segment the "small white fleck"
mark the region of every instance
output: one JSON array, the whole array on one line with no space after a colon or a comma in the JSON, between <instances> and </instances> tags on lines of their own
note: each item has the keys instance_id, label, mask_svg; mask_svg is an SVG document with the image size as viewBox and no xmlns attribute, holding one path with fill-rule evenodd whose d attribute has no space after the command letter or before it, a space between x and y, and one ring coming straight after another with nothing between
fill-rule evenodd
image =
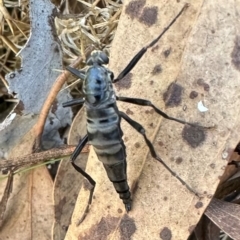
<instances>
[{"instance_id":1,"label":"small white fleck","mask_svg":"<svg viewBox=\"0 0 240 240\"><path fill-rule=\"evenodd\" d=\"M209 109L204 106L202 101L198 102L198 109L200 112L204 112L209 111L207 110Z\"/></svg>"},{"instance_id":2,"label":"small white fleck","mask_svg":"<svg viewBox=\"0 0 240 240\"><path fill-rule=\"evenodd\" d=\"M227 159L228 155L228 152L224 151L223 153L222 151L222 157L223 159Z\"/></svg>"}]
</instances>

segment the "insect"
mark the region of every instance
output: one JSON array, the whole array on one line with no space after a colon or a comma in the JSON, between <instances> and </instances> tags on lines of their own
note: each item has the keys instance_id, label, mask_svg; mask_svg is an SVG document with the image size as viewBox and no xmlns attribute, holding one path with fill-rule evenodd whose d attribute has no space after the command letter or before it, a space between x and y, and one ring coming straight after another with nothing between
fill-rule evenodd
<instances>
[{"instance_id":1,"label":"insect","mask_svg":"<svg viewBox=\"0 0 240 240\"><path fill-rule=\"evenodd\" d=\"M150 106L160 115L165 118L184 124L195 125L169 116L163 112L147 100L138 98L122 97L116 96L112 84L121 80L130 72L149 48L155 45L164 34L175 22L187 7L186 4L178 14L162 32L160 35L149 44L141 49L133 58L123 71L114 79L113 73L103 65L108 64L109 60L106 54L101 51L93 51L86 62L88 66L87 70L79 70L69 67L66 69L84 81L82 90L84 95L84 99L76 99L63 104L64 107L74 106L83 103L86 109L87 125L87 135L80 141L71 157L71 161L74 168L84 176L93 185L89 196L88 205L82 218L83 220L91 203L95 185L95 181L85 172L79 167L74 162L86 143L89 142L93 147L99 159L103 164L109 179L113 184L116 191L123 202L127 212L131 210L132 199L127 180L126 167L127 167L126 156L126 148L122 139L123 133L120 126L121 119L125 120L136 130L143 136L153 158L154 158L163 164L173 176L174 176L192 192L196 194L195 192L158 157L152 144L146 135L144 127L132 119L126 114L118 110L116 100L143 106Z\"/></svg>"}]
</instances>

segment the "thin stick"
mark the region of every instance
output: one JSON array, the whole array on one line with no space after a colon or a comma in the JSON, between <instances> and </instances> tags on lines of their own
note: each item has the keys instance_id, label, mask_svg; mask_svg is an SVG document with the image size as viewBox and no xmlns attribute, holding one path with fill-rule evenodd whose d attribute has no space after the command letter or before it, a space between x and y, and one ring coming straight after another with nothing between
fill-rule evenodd
<instances>
[{"instance_id":1,"label":"thin stick","mask_svg":"<svg viewBox=\"0 0 240 240\"><path fill-rule=\"evenodd\" d=\"M62 158L71 155L76 147L77 146L71 146L65 145L60 148L56 148L46 151L31 154L13 159L5 160L1 160L0 163L0 169L9 169L13 167L21 167L26 165L35 164L46 161L50 159ZM82 151L80 152L84 153L88 153L89 151L89 145L86 145Z\"/></svg>"}]
</instances>

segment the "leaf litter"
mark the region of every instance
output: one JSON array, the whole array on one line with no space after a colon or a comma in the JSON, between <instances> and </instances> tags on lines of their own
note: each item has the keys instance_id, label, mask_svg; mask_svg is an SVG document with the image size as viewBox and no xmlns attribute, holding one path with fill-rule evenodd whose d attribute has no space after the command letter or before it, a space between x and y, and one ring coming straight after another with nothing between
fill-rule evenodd
<instances>
[{"instance_id":1,"label":"leaf litter","mask_svg":"<svg viewBox=\"0 0 240 240\"><path fill-rule=\"evenodd\" d=\"M148 52L132 72L130 88L118 87L117 95L147 98L170 115L206 126L215 124L218 128L206 132L206 139L198 146L193 149L181 133L184 126L161 118L149 109L120 104L122 110L131 114L133 118L143 124L158 153L178 175L199 192L204 195L200 200L193 196L157 162L147 155L147 149L142 139L123 122L124 138L127 147L129 180L134 190L134 209L126 217L122 204L114 190L94 152L91 149L87 170L98 183L89 215L80 227L75 226L77 219L81 216L87 196L81 191L66 239L77 237L84 238L104 234L99 230L109 226L105 239L144 239L144 237L167 239L185 239L192 232L200 217L213 195L228 158L238 142L238 113L234 104L238 105L237 96L237 84L231 80L226 83L223 79L236 79L238 69L237 52L238 39L235 33L235 7L233 2L224 5L228 13L212 1L208 2L196 1L181 18L180 22L173 26L157 46ZM102 1L96 1L91 5L86 1L79 1L85 8L86 13L75 16L69 10L80 7L74 4L65 6L66 13L64 17L55 18L58 34L62 44L64 62L68 64L78 55L85 57L86 47L93 42L96 48L108 50L118 22L117 18L121 11L119 2L105 1L106 9L101 10L97 5ZM181 4L171 1L163 6L156 1L140 1L125 2L125 7L111 53L110 68L117 74L138 50L152 39L170 20ZM36 136L31 130L36 120L32 113L38 113L42 104L32 105L28 93L26 97L27 104L22 105L19 112L29 110L30 116L20 118L20 132L16 131L18 123L11 124L17 137L11 138L13 149L21 148L13 158L27 154L26 143L29 154ZM56 201L59 210L55 232L56 239L64 239L70 217L61 203L70 201L73 206L74 202L68 195L68 201L64 198L67 194L61 186L60 180L54 189L59 191ZM29 186L36 186L40 195L44 190L49 203L47 188L52 189L49 176L43 169L29 179L44 179L48 186L43 188L30 181ZM9 66L14 62L7 59L10 51L17 52L15 45L3 34L2 41L8 46L8 50L4 55L4 73L11 72ZM12 31L24 32L29 23L14 22L3 10L4 19ZM34 204L32 213L22 214L22 219L28 219L27 223L34 223L35 219L28 216L42 216L38 211L44 207ZM164 100L164 92L177 84L183 89L179 92L173 91L167 92L174 105L166 108L167 104ZM199 113L197 104L203 98L209 108L209 112ZM42 215L52 221L52 207L46 206ZM7 214L15 211L16 198L12 197ZM189 135L192 141L198 141L199 133L190 131ZM1 89L0 93L6 94L7 84L1 72L1 81L6 84ZM78 129L80 137L84 124L78 125L77 120L72 129ZM29 183L24 176L21 180L13 180L22 186ZM6 155L5 148L12 148L4 139L1 150ZM62 168L62 174L72 173L68 164ZM198 93L194 99L188 98L192 90ZM227 39L229 46L223 45L219 39ZM24 200L26 194L16 196L23 202L29 202ZM71 93L77 97L79 93L76 87ZM61 69L61 66L51 66L50 69ZM229 75L226 71L227 63L231 70ZM74 199L80 186L74 189ZM24 140L15 138L25 134ZM47 240L51 232L45 231ZM32 62L33 56L28 58L28 62ZM26 40L26 33L20 39ZM220 53L225 55L225 63ZM219 27L220 18L224 20ZM14 230L18 234L18 227ZM65 186L69 186L68 181ZM65 227L60 231L60 227ZM24 77L29 78L28 74Z\"/></svg>"}]
</instances>

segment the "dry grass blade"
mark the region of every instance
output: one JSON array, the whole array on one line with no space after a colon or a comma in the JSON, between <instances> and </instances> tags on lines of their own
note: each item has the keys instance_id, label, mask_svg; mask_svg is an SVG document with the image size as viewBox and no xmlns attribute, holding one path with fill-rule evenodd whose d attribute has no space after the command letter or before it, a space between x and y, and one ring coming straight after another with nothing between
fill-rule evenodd
<instances>
[{"instance_id":1,"label":"dry grass blade","mask_svg":"<svg viewBox=\"0 0 240 240\"><path fill-rule=\"evenodd\" d=\"M62 41L63 51L65 53L64 60L68 63L70 63L74 57L74 54L76 58L80 54L84 56L84 48L90 44L94 44L96 48L101 49L108 51L116 29L119 15L121 11L121 5L120 1L113 2L111 1L107 1L101 2L100 6L98 6L100 1L96 1L92 3L87 1L79 0L81 10L81 14L70 14L71 6L65 8L65 12L69 19L61 18L56 18L55 23L57 27L58 35L61 41ZM79 42L81 43L79 47Z\"/></svg>"}]
</instances>

